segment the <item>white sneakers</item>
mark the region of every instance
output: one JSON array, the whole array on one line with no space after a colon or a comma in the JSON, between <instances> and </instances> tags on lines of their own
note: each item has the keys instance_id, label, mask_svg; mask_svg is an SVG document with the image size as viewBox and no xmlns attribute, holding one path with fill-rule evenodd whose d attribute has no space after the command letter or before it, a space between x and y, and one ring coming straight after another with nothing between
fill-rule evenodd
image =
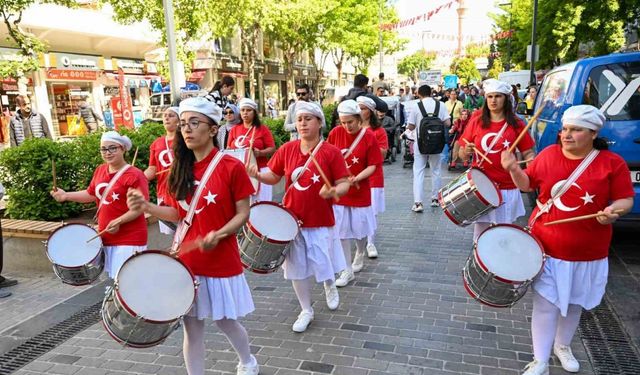
<instances>
[{"instance_id":1,"label":"white sneakers","mask_svg":"<svg viewBox=\"0 0 640 375\"><path fill-rule=\"evenodd\" d=\"M353 273L357 273L361 271L364 265L364 252L360 252L356 250L354 258L352 265Z\"/></svg>"},{"instance_id":2,"label":"white sneakers","mask_svg":"<svg viewBox=\"0 0 640 375\"><path fill-rule=\"evenodd\" d=\"M424 208L422 204L423 203L417 202L412 206L412 211L418 213L425 211L424 210Z\"/></svg>"},{"instance_id":3,"label":"white sneakers","mask_svg":"<svg viewBox=\"0 0 640 375\"><path fill-rule=\"evenodd\" d=\"M554 344L553 351L554 353L560 361L562 366L565 371L574 373L579 371L580 366L578 362L572 353L570 346L558 345Z\"/></svg>"},{"instance_id":4,"label":"white sneakers","mask_svg":"<svg viewBox=\"0 0 640 375\"><path fill-rule=\"evenodd\" d=\"M368 244L366 248L367 252L367 256L370 258L376 258L378 257L378 253L377 249L374 244L370 243L371 244Z\"/></svg>"},{"instance_id":5,"label":"white sneakers","mask_svg":"<svg viewBox=\"0 0 640 375\"><path fill-rule=\"evenodd\" d=\"M297 319L293 325L292 328L293 331L299 333L305 332L311 322L314 318L314 314L313 311L307 311L303 310L299 315Z\"/></svg>"},{"instance_id":6,"label":"white sneakers","mask_svg":"<svg viewBox=\"0 0 640 375\"><path fill-rule=\"evenodd\" d=\"M353 272L345 269L340 274L338 278L334 284L338 287L342 287L346 286L352 281L355 279Z\"/></svg>"},{"instance_id":7,"label":"white sneakers","mask_svg":"<svg viewBox=\"0 0 640 375\"><path fill-rule=\"evenodd\" d=\"M251 357L252 359L252 363L248 365L238 364L237 369L236 375L258 375L259 373L259 365L256 358L252 355Z\"/></svg>"},{"instance_id":8,"label":"white sneakers","mask_svg":"<svg viewBox=\"0 0 640 375\"><path fill-rule=\"evenodd\" d=\"M339 304L339 294L335 283L332 283L330 286L324 285L325 294L327 306L330 310L335 310L338 308Z\"/></svg>"},{"instance_id":9,"label":"white sneakers","mask_svg":"<svg viewBox=\"0 0 640 375\"><path fill-rule=\"evenodd\" d=\"M523 375L549 375L549 367L547 362L543 362L533 359L535 360L531 362L525 366Z\"/></svg>"}]
</instances>

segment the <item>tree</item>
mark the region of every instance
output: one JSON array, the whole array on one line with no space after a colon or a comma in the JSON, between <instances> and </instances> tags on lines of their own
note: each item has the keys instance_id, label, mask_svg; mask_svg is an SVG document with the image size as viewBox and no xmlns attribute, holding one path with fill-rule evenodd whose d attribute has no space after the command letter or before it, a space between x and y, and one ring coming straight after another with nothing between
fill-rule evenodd
<instances>
[{"instance_id":1,"label":"tree","mask_svg":"<svg viewBox=\"0 0 640 375\"><path fill-rule=\"evenodd\" d=\"M497 58L493 59L491 67L488 72L487 75L488 78L493 78L497 79L500 73L502 73L504 70L503 64L501 58Z\"/></svg>"},{"instance_id":2,"label":"tree","mask_svg":"<svg viewBox=\"0 0 640 375\"><path fill-rule=\"evenodd\" d=\"M73 0L0 0L0 15L8 31L9 38L18 48L22 59L14 61L0 61L0 77L14 77L18 78L23 77L26 73L40 69L39 66L38 54L46 52L46 45L32 34L27 32L21 28L20 24L22 20L23 12L33 5L49 3L61 5L69 7L74 7L78 4Z\"/></svg>"},{"instance_id":3,"label":"tree","mask_svg":"<svg viewBox=\"0 0 640 375\"><path fill-rule=\"evenodd\" d=\"M480 72L479 72L473 59L464 57L456 57L451 64L450 69L451 69L451 73L457 75L463 85L469 84L470 82L479 80L481 77Z\"/></svg>"},{"instance_id":4,"label":"tree","mask_svg":"<svg viewBox=\"0 0 640 375\"><path fill-rule=\"evenodd\" d=\"M430 69L432 63L435 57L434 54L430 54L424 51L419 51L411 55L407 56L400 61L397 66L398 72L412 78L416 83L418 80L418 75L420 71L426 70Z\"/></svg>"}]
</instances>

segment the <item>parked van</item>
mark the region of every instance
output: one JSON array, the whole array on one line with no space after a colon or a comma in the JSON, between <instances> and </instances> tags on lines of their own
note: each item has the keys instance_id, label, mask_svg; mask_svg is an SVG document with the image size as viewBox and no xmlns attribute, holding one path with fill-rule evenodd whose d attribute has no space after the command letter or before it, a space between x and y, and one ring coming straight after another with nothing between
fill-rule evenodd
<instances>
[{"instance_id":1,"label":"parked van","mask_svg":"<svg viewBox=\"0 0 640 375\"><path fill-rule=\"evenodd\" d=\"M630 177L634 185L635 195L634 206L630 215L624 216L625 220L640 220L640 53L619 53L583 59L555 68L546 75L539 90L534 107L534 113L544 104L545 108L532 128L532 134L536 142L537 152L552 144L556 144L562 126L561 121L564 111L572 105L589 104L602 110L606 117L606 121L599 135L608 141L609 149L623 157L631 170Z\"/></svg>"},{"instance_id":2,"label":"parked van","mask_svg":"<svg viewBox=\"0 0 640 375\"><path fill-rule=\"evenodd\" d=\"M150 112L148 118L154 121L162 122L163 118L163 114L165 110L171 106L171 92L159 92L151 95L150 100ZM181 90L181 100L191 97L198 96L202 96L208 93L204 90Z\"/></svg>"},{"instance_id":3,"label":"parked van","mask_svg":"<svg viewBox=\"0 0 640 375\"><path fill-rule=\"evenodd\" d=\"M520 84L522 89L526 89L529 85L530 79L530 70L521 70L519 71L511 71L499 73L498 79L507 83L511 85L515 85Z\"/></svg>"}]
</instances>

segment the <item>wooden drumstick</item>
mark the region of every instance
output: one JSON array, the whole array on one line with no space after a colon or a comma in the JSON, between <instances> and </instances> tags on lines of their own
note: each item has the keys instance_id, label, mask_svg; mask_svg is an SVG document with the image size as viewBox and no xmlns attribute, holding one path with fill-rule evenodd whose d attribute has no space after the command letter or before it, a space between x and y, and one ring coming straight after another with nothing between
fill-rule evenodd
<instances>
[{"instance_id":1,"label":"wooden drumstick","mask_svg":"<svg viewBox=\"0 0 640 375\"><path fill-rule=\"evenodd\" d=\"M534 158L532 158L525 160L517 161L518 164L521 164L530 162L534 160Z\"/></svg>"},{"instance_id":2,"label":"wooden drumstick","mask_svg":"<svg viewBox=\"0 0 640 375\"><path fill-rule=\"evenodd\" d=\"M109 226L108 226L103 230L99 232L99 233L92 237L88 240L85 242L88 243L94 240L107 232L109 228ZM120 225L120 221L119 219L116 223L116 225Z\"/></svg>"},{"instance_id":3,"label":"wooden drumstick","mask_svg":"<svg viewBox=\"0 0 640 375\"><path fill-rule=\"evenodd\" d=\"M512 153L516 148L517 145L522 139L528 131L529 129L538 117L539 117L546 105L542 105L538 110L531 118L528 122L528 123L525 127L520 133L514 142L510 147L508 151Z\"/></svg>"},{"instance_id":4,"label":"wooden drumstick","mask_svg":"<svg viewBox=\"0 0 640 375\"><path fill-rule=\"evenodd\" d=\"M311 159L319 173L323 180L325 185L329 190L333 187L331 183L322 169L312 153L309 154L310 158ZM340 199L339 198L336 193L333 197L336 202Z\"/></svg>"},{"instance_id":5,"label":"wooden drumstick","mask_svg":"<svg viewBox=\"0 0 640 375\"><path fill-rule=\"evenodd\" d=\"M167 173L171 171L171 168L168 168L166 169L156 173L155 175L157 176L160 175Z\"/></svg>"},{"instance_id":6,"label":"wooden drumstick","mask_svg":"<svg viewBox=\"0 0 640 375\"><path fill-rule=\"evenodd\" d=\"M598 213L590 214L563 219L544 223L545 226L558 224L572 222L589 219L599 217L597 216L602 216L606 215L605 213L601 212ZM612 211L612 213L617 214L624 212L624 210L620 209Z\"/></svg>"},{"instance_id":7,"label":"wooden drumstick","mask_svg":"<svg viewBox=\"0 0 640 375\"><path fill-rule=\"evenodd\" d=\"M476 148L474 146L474 152L476 153L486 161L491 164L493 164L491 160L483 153ZM462 138L462 139L466 144L470 144L472 143L465 138Z\"/></svg>"},{"instance_id":8,"label":"wooden drumstick","mask_svg":"<svg viewBox=\"0 0 640 375\"><path fill-rule=\"evenodd\" d=\"M52 168L53 186L53 191L57 191L57 181L56 172L55 159L52 159L51 162Z\"/></svg>"},{"instance_id":9,"label":"wooden drumstick","mask_svg":"<svg viewBox=\"0 0 640 375\"><path fill-rule=\"evenodd\" d=\"M131 166L135 166L135 162L137 157L139 148L137 146L132 160Z\"/></svg>"}]
</instances>

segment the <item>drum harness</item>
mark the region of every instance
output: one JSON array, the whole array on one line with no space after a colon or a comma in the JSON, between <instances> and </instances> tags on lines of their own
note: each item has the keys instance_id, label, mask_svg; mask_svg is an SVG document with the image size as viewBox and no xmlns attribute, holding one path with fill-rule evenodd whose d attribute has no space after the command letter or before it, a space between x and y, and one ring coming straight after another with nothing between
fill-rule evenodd
<instances>
[{"instance_id":1,"label":"drum harness","mask_svg":"<svg viewBox=\"0 0 640 375\"><path fill-rule=\"evenodd\" d=\"M107 187L103 190L103 194L98 205L98 207L94 216L93 219L94 222L97 222L98 213L106 201L108 195L115 184L118 180L132 165L127 164L116 173L111 179Z\"/></svg>"}]
</instances>

